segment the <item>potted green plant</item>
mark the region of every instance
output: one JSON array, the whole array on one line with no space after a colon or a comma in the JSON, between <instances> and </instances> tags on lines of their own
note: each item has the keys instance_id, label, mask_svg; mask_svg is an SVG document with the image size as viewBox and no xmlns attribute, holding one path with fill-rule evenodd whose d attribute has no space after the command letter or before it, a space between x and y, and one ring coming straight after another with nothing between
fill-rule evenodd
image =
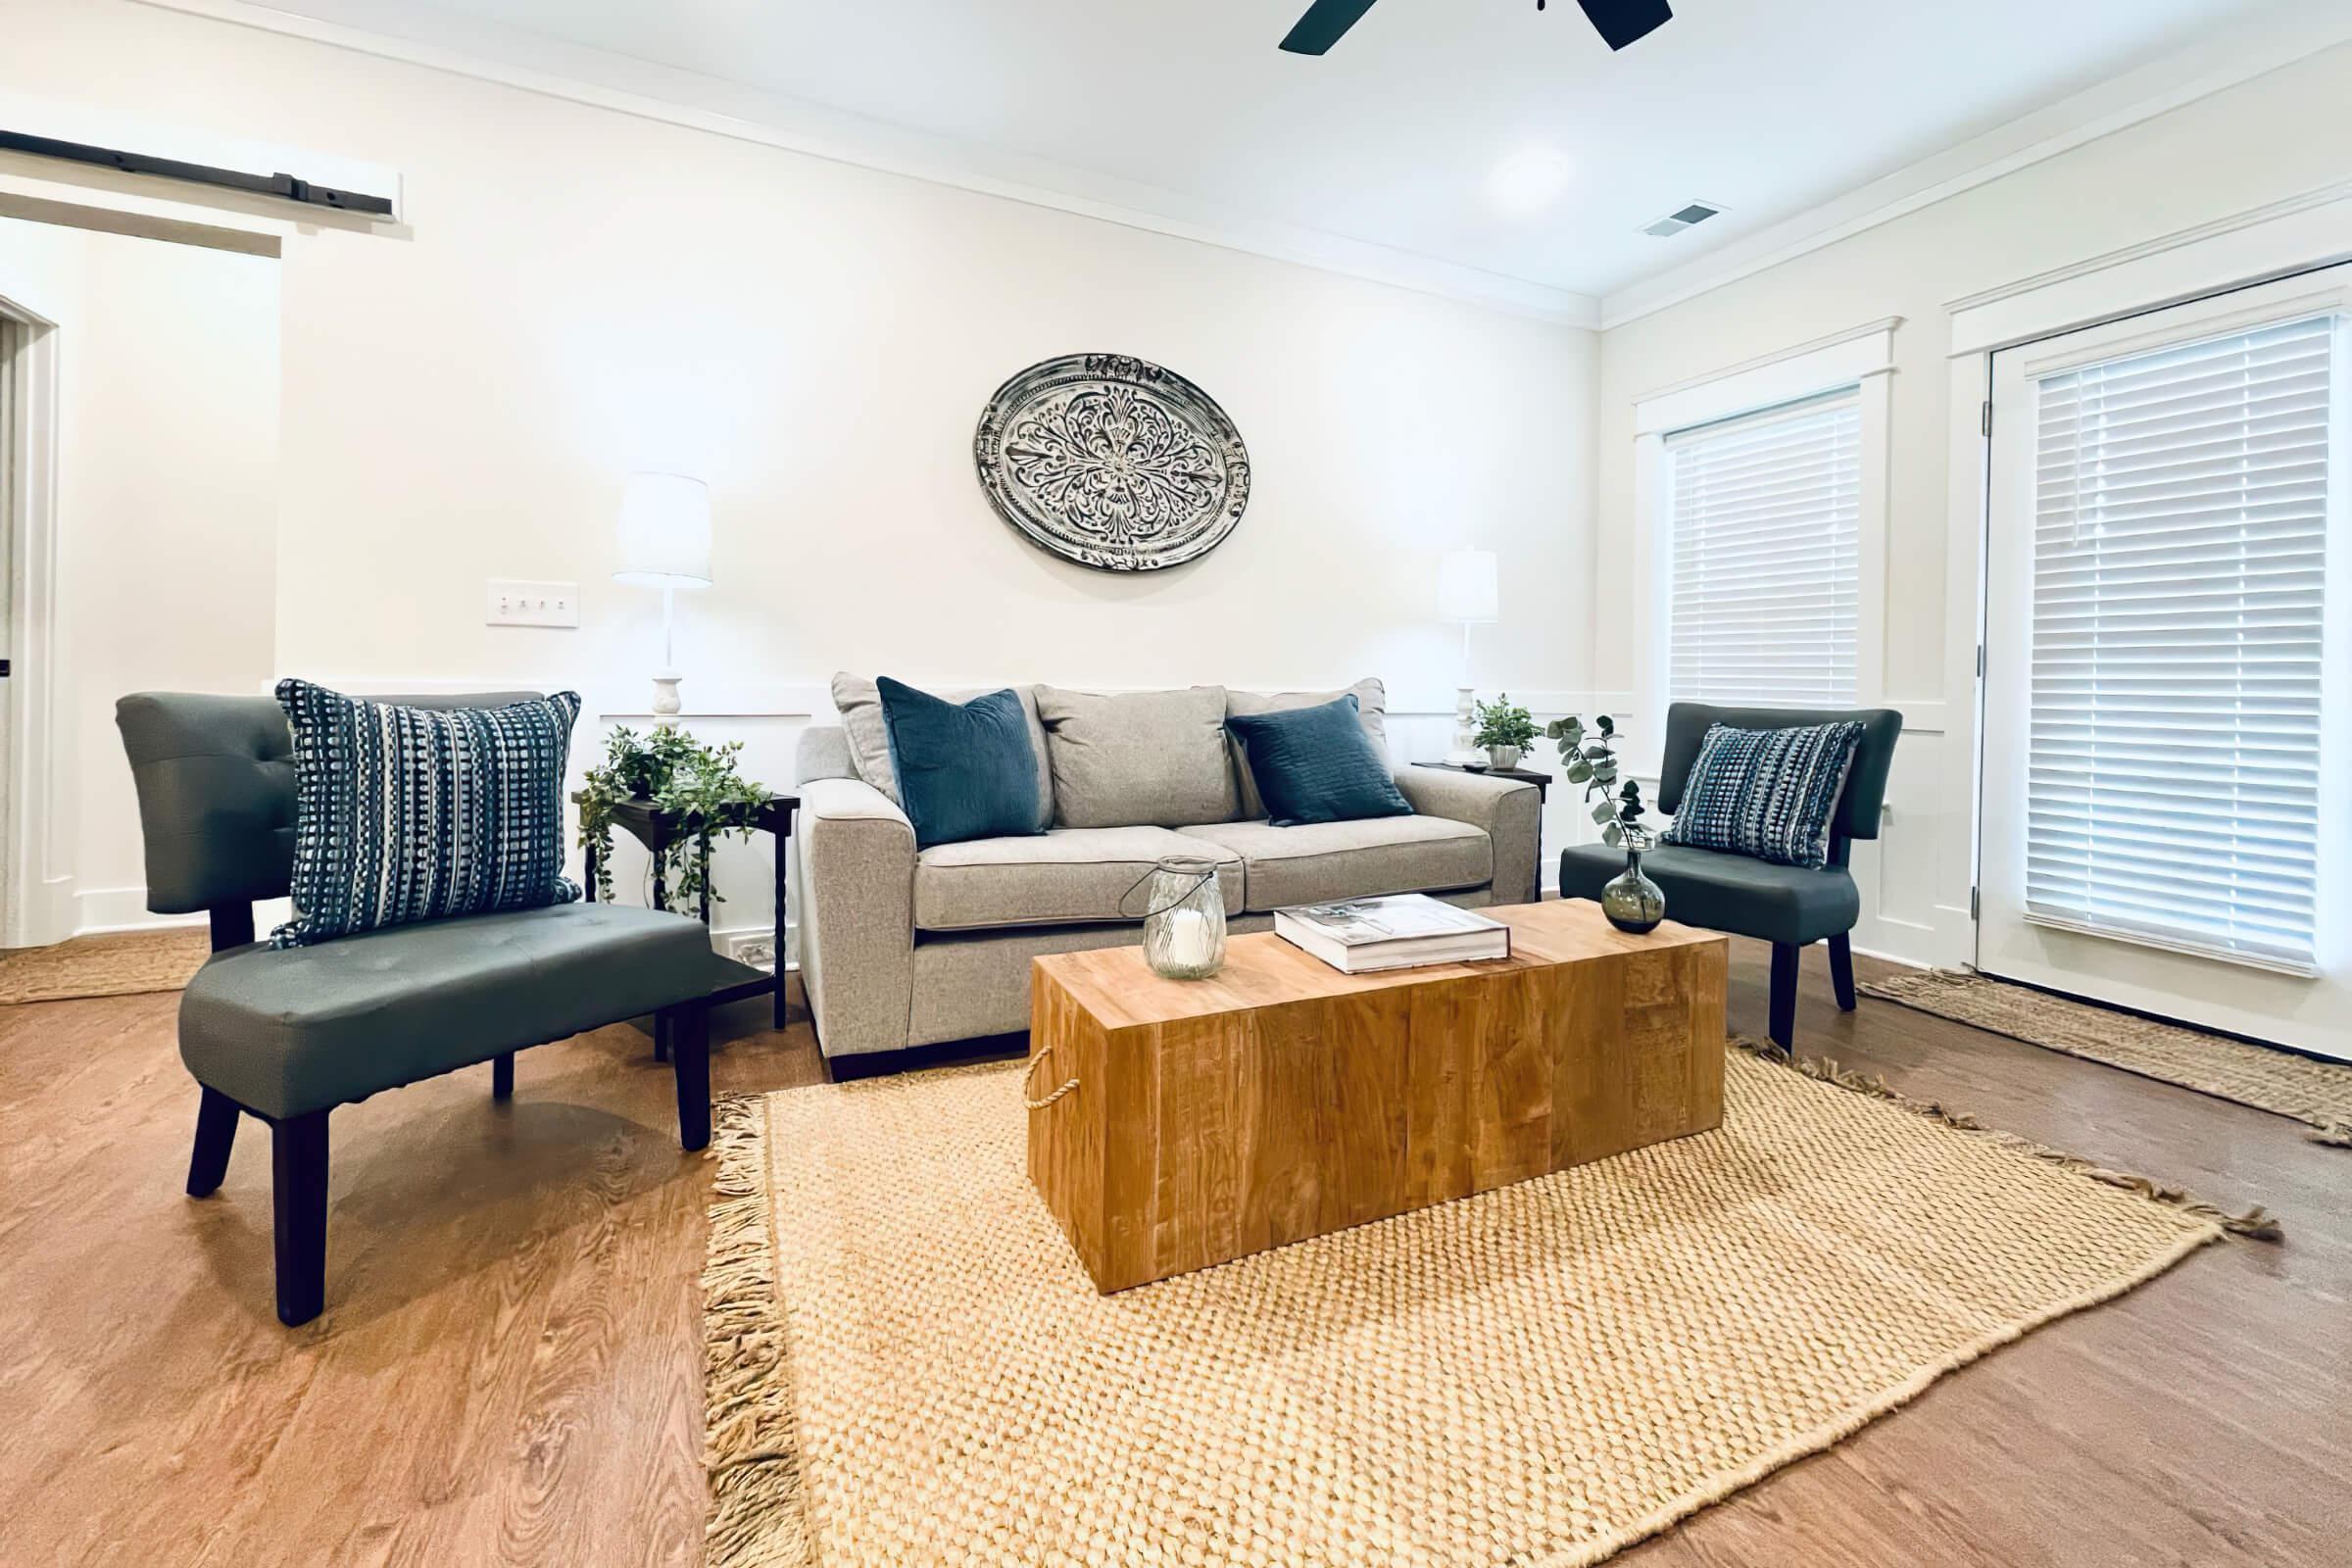
<instances>
[{"instance_id":1,"label":"potted green plant","mask_svg":"<svg viewBox=\"0 0 2352 1568\"><path fill-rule=\"evenodd\" d=\"M1510 703L1507 693L1503 693L1495 703L1480 703L1474 711L1477 727L1473 743L1487 750L1491 765L1498 770L1517 767L1522 757L1538 736L1538 730L1528 709Z\"/></svg>"},{"instance_id":2,"label":"potted green plant","mask_svg":"<svg viewBox=\"0 0 2352 1568\"><path fill-rule=\"evenodd\" d=\"M594 854L599 899L611 899L612 810L620 802L638 802L680 814L685 829L666 847L662 869L676 902L690 904L708 891L712 902L724 902L707 883L710 848L719 837L732 833L749 840L770 792L741 777L738 766L741 741L707 747L682 729L662 725L643 737L623 725L611 732L605 761L588 769L580 796L580 845Z\"/></svg>"},{"instance_id":3,"label":"potted green plant","mask_svg":"<svg viewBox=\"0 0 2352 1568\"><path fill-rule=\"evenodd\" d=\"M1601 902L1604 913L1615 926L1632 934L1646 934L1664 920L1665 903L1662 889L1642 870L1641 857L1656 840L1642 819L1646 813L1638 780L1622 776L1615 750L1618 734L1611 715L1601 713L1589 731L1579 717L1571 716L1546 725L1545 735L1556 742L1566 781L1583 787L1586 802L1606 845L1627 851L1627 870L1604 887Z\"/></svg>"}]
</instances>

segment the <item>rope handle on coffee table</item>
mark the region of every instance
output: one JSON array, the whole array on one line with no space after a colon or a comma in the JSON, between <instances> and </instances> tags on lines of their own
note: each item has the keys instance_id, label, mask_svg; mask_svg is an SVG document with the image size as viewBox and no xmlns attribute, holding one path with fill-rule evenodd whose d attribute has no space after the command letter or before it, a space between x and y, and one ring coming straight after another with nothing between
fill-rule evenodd
<instances>
[{"instance_id":1,"label":"rope handle on coffee table","mask_svg":"<svg viewBox=\"0 0 2352 1568\"><path fill-rule=\"evenodd\" d=\"M1078 1077L1072 1077L1042 1099L1028 1098L1034 1094L1037 1067L1053 1054L1053 1046L1049 1045L1031 1057L1024 1076L1024 1103L1031 1112L1044 1110L1076 1090L1081 1082Z\"/></svg>"}]
</instances>

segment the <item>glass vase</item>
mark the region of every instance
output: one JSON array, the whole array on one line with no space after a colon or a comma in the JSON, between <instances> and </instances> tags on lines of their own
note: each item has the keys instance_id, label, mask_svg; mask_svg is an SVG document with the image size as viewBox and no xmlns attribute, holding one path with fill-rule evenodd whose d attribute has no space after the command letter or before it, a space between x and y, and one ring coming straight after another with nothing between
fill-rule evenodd
<instances>
[{"instance_id":1,"label":"glass vase","mask_svg":"<svg viewBox=\"0 0 2352 1568\"><path fill-rule=\"evenodd\" d=\"M1628 845L1626 870L1604 886L1600 900L1605 915L1614 926L1631 934L1645 934L1655 929L1664 919L1665 902L1662 889L1642 870L1642 847Z\"/></svg>"},{"instance_id":2,"label":"glass vase","mask_svg":"<svg viewBox=\"0 0 2352 1568\"><path fill-rule=\"evenodd\" d=\"M1143 942L1148 963L1156 974L1170 979L1191 980L1210 978L1222 968L1227 945L1227 924L1216 861L1203 857L1170 857L1159 859L1149 879L1150 894Z\"/></svg>"}]
</instances>

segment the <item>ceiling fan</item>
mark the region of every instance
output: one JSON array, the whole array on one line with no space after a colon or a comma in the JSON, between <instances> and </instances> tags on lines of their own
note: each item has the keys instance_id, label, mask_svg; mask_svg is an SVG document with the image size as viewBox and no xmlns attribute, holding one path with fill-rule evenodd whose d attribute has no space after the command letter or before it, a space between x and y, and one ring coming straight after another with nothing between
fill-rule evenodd
<instances>
[{"instance_id":1,"label":"ceiling fan","mask_svg":"<svg viewBox=\"0 0 2352 1568\"><path fill-rule=\"evenodd\" d=\"M1667 0L1578 0L1586 14L1612 50L1623 50L1672 18ZM1318 56L1328 52L1370 8L1375 0L1315 0L1279 46L1291 53ZM1537 0L1537 10L1544 10L1544 0Z\"/></svg>"}]
</instances>

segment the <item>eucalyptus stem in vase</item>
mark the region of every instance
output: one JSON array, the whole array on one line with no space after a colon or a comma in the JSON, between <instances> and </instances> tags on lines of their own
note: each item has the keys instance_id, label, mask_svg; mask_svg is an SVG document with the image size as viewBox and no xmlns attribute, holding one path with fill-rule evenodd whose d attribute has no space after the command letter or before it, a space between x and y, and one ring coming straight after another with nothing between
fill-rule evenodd
<instances>
[{"instance_id":1,"label":"eucalyptus stem in vase","mask_svg":"<svg viewBox=\"0 0 2352 1568\"><path fill-rule=\"evenodd\" d=\"M1584 788L1584 798L1605 844L1627 851L1627 870L1603 887L1601 903L1605 916L1620 930L1645 935L1665 918L1664 891L1642 870L1642 855L1655 844L1655 835L1642 820L1646 812L1638 779L1622 775L1615 748L1619 735L1611 715L1600 713L1590 731L1576 715L1547 724L1544 735L1556 742L1565 779Z\"/></svg>"}]
</instances>

